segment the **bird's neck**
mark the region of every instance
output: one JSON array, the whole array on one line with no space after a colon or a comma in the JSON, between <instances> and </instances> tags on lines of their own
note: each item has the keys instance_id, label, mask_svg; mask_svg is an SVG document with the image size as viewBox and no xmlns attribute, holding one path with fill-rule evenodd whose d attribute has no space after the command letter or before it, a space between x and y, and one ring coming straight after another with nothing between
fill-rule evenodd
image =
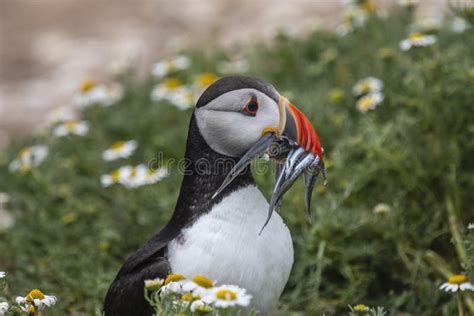
<instances>
[{"instance_id":1,"label":"bird's neck","mask_svg":"<svg viewBox=\"0 0 474 316\"><path fill-rule=\"evenodd\" d=\"M171 221L182 226L186 226L191 223L198 217L208 212L226 196L242 187L255 183L249 167L244 171L217 196L213 199L212 197L223 182L232 167L238 162L239 158L230 157L218 153L211 149L202 136L198 128L193 114L190 122L185 157L185 166L184 175L179 196L173 217Z\"/></svg>"}]
</instances>

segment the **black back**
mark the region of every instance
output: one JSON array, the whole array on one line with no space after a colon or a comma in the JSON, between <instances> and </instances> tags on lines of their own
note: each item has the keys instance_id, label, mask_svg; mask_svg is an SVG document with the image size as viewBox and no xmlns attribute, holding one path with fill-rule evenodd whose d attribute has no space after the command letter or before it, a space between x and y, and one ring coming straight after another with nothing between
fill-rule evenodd
<instances>
[{"instance_id":1,"label":"black back","mask_svg":"<svg viewBox=\"0 0 474 316\"><path fill-rule=\"evenodd\" d=\"M166 257L166 246L172 240L179 237L182 229L193 224L197 218L210 211L212 207L232 192L238 189L255 183L248 167L226 189L213 199L210 199L222 183L233 165L237 163L238 159L222 155L212 150L207 144L200 133L193 113L190 123L185 157L186 161L185 173L176 207L171 219L165 227L142 247L128 258L118 273L107 293L104 305L105 316L127 316L131 315L142 316L152 315L152 308L144 298L144 280L158 277L163 278L172 272Z\"/></svg>"}]
</instances>

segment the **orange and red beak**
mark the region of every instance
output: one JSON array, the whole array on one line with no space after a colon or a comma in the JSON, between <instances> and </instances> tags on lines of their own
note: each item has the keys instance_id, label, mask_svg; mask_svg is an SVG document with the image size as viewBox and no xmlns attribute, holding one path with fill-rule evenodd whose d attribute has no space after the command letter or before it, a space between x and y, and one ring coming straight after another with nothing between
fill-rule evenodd
<instances>
[{"instance_id":1,"label":"orange and red beak","mask_svg":"<svg viewBox=\"0 0 474 316\"><path fill-rule=\"evenodd\" d=\"M285 106L286 118L285 126L282 135L286 136L297 143L303 149L317 156L322 162L323 156L323 150L321 146L319 138L313 126L306 116L295 106L285 98L280 98L279 107Z\"/></svg>"}]
</instances>

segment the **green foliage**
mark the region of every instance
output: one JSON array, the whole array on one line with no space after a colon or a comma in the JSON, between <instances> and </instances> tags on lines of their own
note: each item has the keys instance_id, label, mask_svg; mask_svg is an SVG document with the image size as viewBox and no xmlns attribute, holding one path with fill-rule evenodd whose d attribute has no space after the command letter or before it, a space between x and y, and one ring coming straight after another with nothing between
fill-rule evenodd
<instances>
[{"instance_id":1,"label":"green foliage","mask_svg":"<svg viewBox=\"0 0 474 316\"><path fill-rule=\"evenodd\" d=\"M292 232L295 248L295 264L280 306L281 313L299 313L311 315L347 313L347 305L363 302L371 306L384 306L390 314L405 313L416 315L453 315L456 310L455 297L438 289L448 274L465 273L474 279L474 234L467 231L467 224L474 219L474 35L472 28L459 35L442 27L435 45L402 52L397 45L409 32L411 14L408 10L391 14L385 18L371 17L364 26L343 37L327 31L317 31L304 38L294 38L281 33L271 44L260 44L249 53L250 75L266 79L306 113L317 129L326 153L325 159L329 175L329 184L325 189L320 183L315 191L313 225L307 223L304 207L302 184L298 183L285 197L281 213ZM124 99L111 107L92 106L84 111L83 116L92 125L89 134L83 137L54 138L45 133L12 145L0 154L0 190L10 193L13 198L9 206L16 217L16 226L0 234L0 270L9 271L7 296L24 295L33 287L39 287L47 293L58 296L57 307L48 310L48 316L81 313L92 314L100 309L106 290L125 258L158 232L171 215L182 178L174 164L168 178L155 185L130 190L122 186L100 187L100 176L124 164L147 162L163 151L165 160L183 157L188 123L191 113L179 111L165 102L154 104L149 99L153 78L140 83L127 76L123 80L126 90ZM380 78L384 83L384 101L379 107L366 113L357 112L351 88L358 80L370 76ZM23 145L44 143L49 146L50 154L45 162L27 174L10 173L7 166ZM101 159L101 152L117 139L136 139L140 143L137 151L130 159L107 163ZM178 75L185 79L200 71L215 71L217 62L226 57L226 52L210 56L193 53L193 68ZM256 176L263 192L269 193L274 177L268 174ZM374 214L373 209L379 202L389 205L389 212ZM465 294L465 310L474 313L473 301Z\"/></svg>"}]
</instances>

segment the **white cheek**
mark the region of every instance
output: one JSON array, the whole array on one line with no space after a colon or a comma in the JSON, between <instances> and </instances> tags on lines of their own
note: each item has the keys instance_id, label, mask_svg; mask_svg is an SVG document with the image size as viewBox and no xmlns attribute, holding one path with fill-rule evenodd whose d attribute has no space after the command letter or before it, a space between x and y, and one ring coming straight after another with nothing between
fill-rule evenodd
<instances>
[{"instance_id":1,"label":"white cheek","mask_svg":"<svg viewBox=\"0 0 474 316\"><path fill-rule=\"evenodd\" d=\"M263 106L262 105L255 117L247 116L238 112L212 111L199 109L195 112L199 129L205 140L212 149L219 153L230 156L237 157L241 156L253 145L261 138L263 130L268 127L278 127L279 115L277 107L272 104Z\"/></svg>"}]
</instances>

